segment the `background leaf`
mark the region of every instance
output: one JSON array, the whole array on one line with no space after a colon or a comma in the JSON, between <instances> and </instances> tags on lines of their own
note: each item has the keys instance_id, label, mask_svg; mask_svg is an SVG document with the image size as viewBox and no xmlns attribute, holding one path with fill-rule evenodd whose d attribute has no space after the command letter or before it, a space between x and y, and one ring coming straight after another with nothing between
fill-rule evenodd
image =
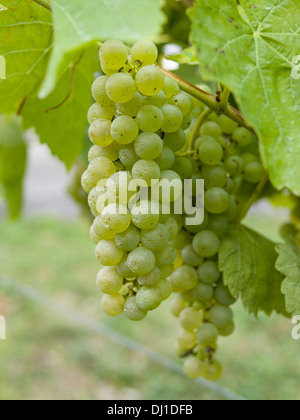
<instances>
[{"instance_id":1,"label":"background leaf","mask_svg":"<svg viewBox=\"0 0 300 420\"><path fill-rule=\"evenodd\" d=\"M249 229L241 226L231 228L228 236L223 240L219 256L220 269L224 274L224 282L229 288L231 292L234 296L238 296L240 293L245 307L252 313L257 315L260 310L264 311L268 316L274 311L286 315L284 297L281 292L281 286L283 279L282 275L275 269L275 264L277 257L275 250L275 244Z\"/></svg>"},{"instance_id":2,"label":"background leaf","mask_svg":"<svg viewBox=\"0 0 300 420\"><path fill-rule=\"evenodd\" d=\"M90 93L95 71L99 69L99 61L97 58L97 49L93 44L84 50L66 56L59 70L59 78L54 90L49 96L42 100L37 98L27 102L24 107L22 114L24 118L24 123L26 128L35 127L37 133L40 137L41 143L47 143L52 153L57 156L70 168L76 158L80 153L83 147L85 131L87 127L87 112L89 107L92 103L91 93ZM72 85L72 90L69 98L70 88L70 81ZM57 106L60 106L56 109L51 109ZM67 98L66 102L61 104Z\"/></svg>"},{"instance_id":3,"label":"background leaf","mask_svg":"<svg viewBox=\"0 0 300 420\"><path fill-rule=\"evenodd\" d=\"M282 291L286 297L286 301L287 311L290 313L300 313L300 249L292 235L288 235L285 239L285 244L277 246L277 252L279 253L279 257L276 264L276 268L286 277L282 285Z\"/></svg>"},{"instance_id":4,"label":"background leaf","mask_svg":"<svg viewBox=\"0 0 300 420\"><path fill-rule=\"evenodd\" d=\"M27 156L27 148L21 126L22 121L20 117L13 116L1 115L0 118L0 182L3 186L9 212L12 219L18 218L22 205L22 187L26 164Z\"/></svg>"},{"instance_id":5,"label":"background leaf","mask_svg":"<svg viewBox=\"0 0 300 420\"><path fill-rule=\"evenodd\" d=\"M152 38L160 32L164 20L164 16L161 10L162 0L119 0L107 1L91 0L84 2L80 0L55 0L53 3L53 16L55 32L55 46L47 75L47 79L43 87L42 93L45 95L50 93L54 86L58 67L65 53L69 51L77 48L91 41L99 40L104 41L110 38L117 38L129 42L134 42L141 38Z\"/></svg>"},{"instance_id":6,"label":"background leaf","mask_svg":"<svg viewBox=\"0 0 300 420\"><path fill-rule=\"evenodd\" d=\"M52 36L53 30L51 20L51 13L31 0L18 0L14 1L2 0L3 5L8 9L0 11L0 55L4 56L6 61L6 80L0 80L0 113L5 112L15 112L24 97L32 96L37 92L44 78L52 46Z\"/></svg>"},{"instance_id":7,"label":"background leaf","mask_svg":"<svg viewBox=\"0 0 300 420\"><path fill-rule=\"evenodd\" d=\"M278 189L287 187L300 196L300 167L299 163L300 155L299 127L300 113L300 82L292 78L293 57L299 54L300 36L300 10L298 1L294 0L241 0L238 8L236 0L198 0L195 7L189 12L193 23L192 36L193 42L197 47L203 74L211 79L217 79L229 87L234 93L241 110L260 136L262 157L270 173L271 180Z\"/></svg>"}]
</instances>

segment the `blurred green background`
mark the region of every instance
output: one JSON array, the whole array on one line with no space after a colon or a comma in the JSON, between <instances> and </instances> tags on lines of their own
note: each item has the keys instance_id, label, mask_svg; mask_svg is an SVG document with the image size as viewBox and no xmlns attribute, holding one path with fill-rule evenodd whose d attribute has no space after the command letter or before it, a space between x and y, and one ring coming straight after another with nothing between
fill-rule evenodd
<instances>
[{"instance_id":1,"label":"blurred green background","mask_svg":"<svg viewBox=\"0 0 300 420\"><path fill-rule=\"evenodd\" d=\"M220 399L219 395L188 379L161 367L143 356L92 332L56 312L55 308L46 307L22 296L17 290L2 290L0 294L0 312L7 318L7 341L0 341L0 399L82 400L133 399L181 400L188 399ZM30 285L64 305L132 338L169 358L174 360L173 346L177 332L177 321L169 314L169 301L142 322L135 325L124 318L109 319L101 313L99 293L96 288L94 278L99 267L94 257L94 246L88 236L88 223L83 219L66 220L59 217L28 217L24 220L13 224L0 221L0 274ZM300 362L299 353L300 343L291 339L291 322L275 315L269 319L263 315L257 319L246 314L240 304L235 307L237 330L233 337L221 340L219 344L219 358L225 368L221 384L249 399L275 400L280 399L299 399L299 382ZM264 216L253 215L247 221L253 227L264 227L265 233L274 238L281 220Z\"/></svg>"}]
</instances>

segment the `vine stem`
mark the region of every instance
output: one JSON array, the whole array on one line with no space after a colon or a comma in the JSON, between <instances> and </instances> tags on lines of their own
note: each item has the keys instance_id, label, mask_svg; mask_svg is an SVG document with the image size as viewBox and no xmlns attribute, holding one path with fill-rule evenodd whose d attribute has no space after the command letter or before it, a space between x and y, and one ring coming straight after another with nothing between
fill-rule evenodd
<instances>
[{"instance_id":1,"label":"vine stem","mask_svg":"<svg viewBox=\"0 0 300 420\"><path fill-rule=\"evenodd\" d=\"M35 3L36 1L36 3L50 11L52 11L51 4L50 0L34 0Z\"/></svg>"},{"instance_id":2,"label":"vine stem","mask_svg":"<svg viewBox=\"0 0 300 420\"><path fill-rule=\"evenodd\" d=\"M224 105L218 96L215 96L205 92L199 88L193 85L176 75L166 70L159 66L160 70L178 84L182 90L197 99L203 103L214 112L218 112L223 114L255 134L254 130L245 119L241 112L230 105L227 100L227 105ZM225 89L226 94L229 92ZM225 100L225 94L224 96L224 102Z\"/></svg>"},{"instance_id":3,"label":"vine stem","mask_svg":"<svg viewBox=\"0 0 300 420\"><path fill-rule=\"evenodd\" d=\"M203 123L206 119L213 111L210 109L206 109L199 117L193 130L190 140L188 150L189 152L193 150L194 148L195 142L199 134L199 131Z\"/></svg>"},{"instance_id":4,"label":"vine stem","mask_svg":"<svg viewBox=\"0 0 300 420\"><path fill-rule=\"evenodd\" d=\"M247 215L254 202L256 202L260 195L263 189L267 183L269 179L269 175L267 173L262 180L258 185L256 189L250 198L245 207L242 211L239 217L238 221L241 222Z\"/></svg>"}]
</instances>

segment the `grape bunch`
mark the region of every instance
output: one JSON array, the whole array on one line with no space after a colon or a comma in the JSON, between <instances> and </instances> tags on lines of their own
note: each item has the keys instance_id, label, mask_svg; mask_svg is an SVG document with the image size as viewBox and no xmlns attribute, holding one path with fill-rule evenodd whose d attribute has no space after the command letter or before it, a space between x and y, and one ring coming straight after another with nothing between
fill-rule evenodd
<instances>
[{"instance_id":1,"label":"grape bunch","mask_svg":"<svg viewBox=\"0 0 300 420\"><path fill-rule=\"evenodd\" d=\"M223 238L239 218L244 191L254 188L265 175L260 159L256 139L253 134L225 116L213 112L205 118L199 130L195 133L198 118L206 109L203 104L182 91L174 80L165 75L157 66L158 50L152 42L138 41L130 50L121 41L108 41L101 45L100 54L101 76L97 77L92 86L92 95L95 102L88 111L89 137L93 144L89 153L89 166L81 178L94 219L90 235L96 246L96 255L102 267L97 276L97 285L102 292L102 308L107 315L117 316L123 313L130 320L139 321L145 318L148 312L155 309L173 293L172 313L179 318L180 328L176 353L185 360L184 368L187 375L194 379L203 376L209 380L218 380L222 371L221 365L215 358L218 336L230 336L234 330L232 306L236 300L224 284L218 263L218 255ZM186 179L194 181L204 180L205 190L204 201L205 211L203 224L193 226L188 225L186 214L178 215L174 210L174 203L180 198L173 192L166 198L154 186L163 180L180 182L183 188ZM169 215L162 210L166 200L171 205ZM193 201L197 202L197 188L193 188ZM210 90L206 85L200 87L205 90Z\"/></svg>"}]
</instances>

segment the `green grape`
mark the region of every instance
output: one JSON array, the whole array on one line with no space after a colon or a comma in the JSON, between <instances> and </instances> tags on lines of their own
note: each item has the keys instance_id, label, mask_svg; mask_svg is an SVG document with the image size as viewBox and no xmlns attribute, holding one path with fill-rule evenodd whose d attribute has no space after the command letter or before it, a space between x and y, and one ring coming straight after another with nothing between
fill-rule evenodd
<instances>
[{"instance_id":1,"label":"green grape","mask_svg":"<svg viewBox=\"0 0 300 420\"><path fill-rule=\"evenodd\" d=\"M124 307L124 311L123 311L125 316L132 321L140 321L144 319L147 315L147 311L145 311L139 308L136 301L136 297L129 297L125 303Z\"/></svg>"},{"instance_id":2,"label":"green grape","mask_svg":"<svg viewBox=\"0 0 300 420\"><path fill-rule=\"evenodd\" d=\"M224 214L229 222L235 220L238 215L239 209L238 205L234 197L235 196L230 196L230 200L228 209L227 210Z\"/></svg>"},{"instance_id":3,"label":"green grape","mask_svg":"<svg viewBox=\"0 0 300 420\"><path fill-rule=\"evenodd\" d=\"M101 240L97 246L96 249L96 256L101 264L105 266L115 266L120 263L123 257L123 251L118 248L114 241L110 240Z\"/></svg>"},{"instance_id":4,"label":"green grape","mask_svg":"<svg viewBox=\"0 0 300 420\"><path fill-rule=\"evenodd\" d=\"M218 330L214 325L206 323L202 325L199 329L197 333L197 339L199 343L200 344L204 346L210 346L215 345L216 342L219 336L219 334Z\"/></svg>"},{"instance_id":5,"label":"green grape","mask_svg":"<svg viewBox=\"0 0 300 420\"><path fill-rule=\"evenodd\" d=\"M204 258L210 258L217 254L219 252L220 246L220 241L218 237L214 232L206 230L203 231L198 233L197 233L193 241L193 247L197 254Z\"/></svg>"},{"instance_id":6,"label":"green grape","mask_svg":"<svg viewBox=\"0 0 300 420\"><path fill-rule=\"evenodd\" d=\"M219 332L220 336L224 337L228 337L232 335L233 334L235 330L235 325L233 321L232 323L228 325L228 326L224 328L219 330Z\"/></svg>"},{"instance_id":7,"label":"green grape","mask_svg":"<svg viewBox=\"0 0 300 420\"><path fill-rule=\"evenodd\" d=\"M162 72L156 67L151 65L149 65L142 68L137 72L135 82L136 80L136 85L141 94L148 96L154 96L160 92L164 87L164 76Z\"/></svg>"},{"instance_id":8,"label":"green grape","mask_svg":"<svg viewBox=\"0 0 300 420\"><path fill-rule=\"evenodd\" d=\"M190 331L194 331L200 327L202 320L202 313L199 312L192 308L186 308L180 313L179 320L181 325L185 330Z\"/></svg>"},{"instance_id":9,"label":"green grape","mask_svg":"<svg viewBox=\"0 0 300 420\"><path fill-rule=\"evenodd\" d=\"M234 302L235 304L236 300L231 294L228 288L221 283L220 283L215 290L215 298L218 304L225 306L231 306Z\"/></svg>"},{"instance_id":10,"label":"green grape","mask_svg":"<svg viewBox=\"0 0 300 420\"><path fill-rule=\"evenodd\" d=\"M193 267L198 267L203 261L203 259L196 254L191 243L190 243L183 248L181 253L183 260L184 264L189 265Z\"/></svg>"},{"instance_id":11,"label":"green grape","mask_svg":"<svg viewBox=\"0 0 300 420\"><path fill-rule=\"evenodd\" d=\"M238 143L239 146L244 147L245 147L251 144L253 140L253 137L251 132L245 128L243 127L238 127L234 132L232 137L235 142Z\"/></svg>"},{"instance_id":12,"label":"green grape","mask_svg":"<svg viewBox=\"0 0 300 420\"><path fill-rule=\"evenodd\" d=\"M181 127L183 123L183 115L180 109L177 107L173 105L165 105L162 107L162 111L164 116L164 123L162 127L162 130L167 133L173 133L179 130Z\"/></svg>"},{"instance_id":13,"label":"green grape","mask_svg":"<svg viewBox=\"0 0 300 420\"><path fill-rule=\"evenodd\" d=\"M243 159L245 165L249 164L247 163L258 162L258 157L254 154L250 153L246 153L242 155L242 159Z\"/></svg>"},{"instance_id":14,"label":"green grape","mask_svg":"<svg viewBox=\"0 0 300 420\"><path fill-rule=\"evenodd\" d=\"M219 362L215 361L213 361L206 364L204 374L204 378L209 381L214 382L218 381L221 378L222 374L222 368Z\"/></svg>"},{"instance_id":15,"label":"green grape","mask_svg":"<svg viewBox=\"0 0 300 420\"><path fill-rule=\"evenodd\" d=\"M89 232L91 240L97 245L101 240L101 238L96 234L93 224L90 229L90 232Z\"/></svg>"},{"instance_id":16,"label":"green grape","mask_svg":"<svg viewBox=\"0 0 300 420\"><path fill-rule=\"evenodd\" d=\"M144 201L144 200L139 203L133 206L131 210L132 220L133 223L137 228L142 229L149 230L153 228L158 224L159 218L159 209L154 204L149 201Z\"/></svg>"},{"instance_id":17,"label":"green grape","mask_svg":"<svg viewBox=\"0 0 300 420\"><path fill-rule=\"evenodd\" d=\"M103 63L108 68L112 70L118 70L122 68L126 64L128 55L128 50L126 46L120 41L116 40L109 40L102 44L100 51L100 55L99 53L101 63Z\"/></svg>"},{"instance_id":18,"label":"green grape","mask_svg":"<svg viewBox=\"0 0 300 420\"><path fill-rule=\"evenodd\" d=\"M180 295L176 295L178 296L175 296L171 303L171 310L172 314L176 317L179 317L180 313L186 308L187 304L185 300L184 301Z\"/></svg>"},{"instance_id":19,"label":"green grape","mask_svg":"<svg viewBox=\"0 0 300 420\"><path fill-rule=\"evenodd\" d=\"M154 269L156 260L155 259L155 255L149 250L143 247L138 247L128 255L128 266L131 271L136 274L140 276L149 274L153 269Z\"/></svg>"},{"instance_id":20,"label":"green grape","mask_svg":"<svg viewBox=\"0 0 300 420\"><path fill-rule=\"evenodd\" d=\"M194 332L190 332L183 329L179 332L178 338L178 342L181 347L186 350L190 350L196 345L197 341L196 335Z\"/></svg>"},{"instance_id":21,"label":"green grape","mask_svg":"<svg viewBox=\"0 0 300 420\"><path fill-rule=\"evenodd\" d=\"M133 62L138 62L142 64L144 66L156 64L155 63L158 57L158 51L156 46L153 42L149 41L141 40L143 41L139 41L134 44L131 50L131 58Z\"/></svg>"},{"instance_id":22,"label":"green grape","mask_svg":"<svg viewBox=\"0 0 300 420\"><path fill-rule=\"evenodd\" d=\"M260 163L256 162L251 162L253 163L248 163L245 167L245 174L244 174L246 181L250 182L251 183L259 183L263 178L265 174L265 172L263 167Z\"/></svg>"},{"instance_id":23,"label":"green grape","mask_svg":"<svg viewBox=\"0 0 300 420\"><path fill-rule=\"evenodd\" d=\"M126 206L115 204L109 204L103 211L101 215L102 222L105 227L111 230L115 233L121 233L125 231L129 228L131 222L131 218L130 214Z\"/></svg>"},{"instance_id":24,"label":"green grape","mask_svg":"<svg viewBox=\"0 0 300 420\"><path fill-rule=\"evenodd\" d=\"M119 292L121 289L123 285L123 277L120 276L117 272L115 268L116 267L104 267L98 272L97 279L97 285L98 287L104 294L113 295Z\"/></svg>"},{"instance_id":25,"label":"green grape","mask_svg":"<svg viewBox=\"0 0 300 420\"><path fill-rule=\"evenodd\" d=\"M174 287L179 290L182 291L187 291L191 290L195 288L198 282L198 278L197 271L193 268L187 265L184 265L178 269L173 273L171 277L171 281Z\"/></svg>"},{"instance_id":26,"label":"green grape","mask_svg":"<svg viewBox=\"0 0 300 420\"><path fill-rule=\"evenodd\" d=\"M113 141L113 139L111 135L111 122L108 120L104 119L100 119L95 121L90 125L89 130L89 137L90 139L95 145L104 147L110 145Z\"/></svg>"},{"instance_id":27,"label":"green grape","mask_svg":"<svg viewBox=\"0 0 300 420\"><path fill-rule=\"evenodd\" d=\"M185 225L185 229L189 232L192 233L197 233L202 231L206 229L208 225L210 217L206 211L204 214L204 219L202 223L203 224L193 226L192 224L191 226Z\"/></svg>"},{"instance_id":28,"label":"green grape","mask_svg":"<svg viewBox=\"0 0 300 420\"><path fill-rule=\"evenodd\" d=\"M165 248L158 250L155 252L156 260L158 266L169 265L173 264L175 262L176 258L176 252L174 248L171 244L168 244Z\"/></svg>"},{"instance_id":29,"label":"green grape","mask_svg":"<svg viewBox=\"0 0 300 420\"><path fill-rule=\"evenodd\" d=\"M144 246L152 251L160 250L166 248L168 244L169 240L169 234L168 229L165 225L161 224L157 224L155 227L150 230L142 230L141 235L141 241Z\"/></svg>"},{"instance_id":30,"label":"green grape","mask_svg":"<svg viewBox=\"0 0 300 420\"><path fill-rule=\"evenodd\" d=\"M101 71L106 75L108 76L112 76L114 74L118 72L116 70L112 70L106 67L104 63L102 63L104 62L100 63L101 67Z\"/></svg>"},{"instance_id":31,"label":"green grape","mask_svg":"<svg viewBox=\"0 0 300 420\"><path fill-rule=\"evenodd\" d=\"M155 106L151 105L144 105L139 111L137 115L137 122L139 127L141 131L148 132L155 132L159 131L162 127L164 122L164 116L161 110Z\"/></svg>"},{"instance_id":32,"label":"green grape","mask_svg":"<svg viewBox=\"0 0 300 420\"><path fill-rule=\"evenodd\" d=\"M192 174L193 169L191 160L189 158L183 157L177 157L173 166L172 169L174 171L184 180L189 178Z\"/></svg>"},{"instance_id":33,"label":"green grape","mask_svg":"<svg viewBox=\"0 0 300 420\"><path fill-rule=\"evenodd\" d=\"M234 176L241 174L243 172L245 164L242 158L238 156L231 156L226 160L225 164L227 172L231 175Z\"/></svg>"},{"instance_id":34,"label":"green grape","mask_svg":"<svg viewBox=\"0 0 300 420\"><path fill-rule=\"evenodd\" d=\"M180 93L180 89L177 83L170 78L166 76L165 77L165 84L163 90L165 94L167 99L169 99L173 97L175 95Z\"/></svg>"},{"instance_id":35,"label":"green grape","mask_svg":"<svg viewBox=\"0 0 300 420\"><path fill-rule=\"evenodd\" d=\"M228 135L233 134L234 131L238 128L238 124L234 121L226 116L222 114L223 115L220 115L218 119L218 123L222 131L223 132Z\"/></svg>"},{"instance_id":36,"label":"green grape","mask_svg":"<svg viewBox=\"0 0 300 420\"><path fill-rule=\"evenodd\" d=\"M168 147L164 146L162 151L158 158L156 159L155 160L155 161L158 165L159 166L161 171L169 170L174 165L175 161L175 155L173 151Z\"/></svg>"},{"instance_id":37,"label":"green grape","mask_svg":"<svg viewBox=\"0 0 300 420\"><path fill-rule=\"evenodd\" d=\"M138 126L135 120L128 116L120 116L115 119L111 125L111 135L114 140L118 143L124 145L130 144L135 141L138 136L139 132Z\"/></svg>"},{"instance_id":38,"label":"green grape","mask_svg":"<svg viewBox=\"0 0 300 420\"><path fill-rule=\"evenodd\" d=\"M103 106L107 106L114 105L110 98L107 96L106 89L106 85L108 78L107 76L100 76L93 82L92 89L92 95L95 101L99 104Z\"/></svg>"},{"instance_id":39,"label":"green grape","mask_svg":"<svg viewBox=\"0 0 300 420\"><path fill-rule=\"evenodd\" d=\"M114 102L122 104L128 102L134 98L136 90L135 84L133 78L129 74L121 73L117 73L111 76L110 76L106 83L106 92L109 98Z\"/></svg>"},{"instance_id":40,"label":"green grape","mask_svg":"<svg viewBox=\"0 0 300 420\"><path fill-rule=\"evenodd\" d=\"M191 116L189 115L188 115L184 117L182 127L181 125L181 129L185 131L189 129L191 126L193 121Z\"/></svg>"},{"instance_id":41,"label":"green grape","mask_svg":"<svg viewBox=\"0 0 300 420\"><path fill-rule=\"evenodd\" d=\"M164 106L166 102L166 96L164 92L162 91L157 94L158 95L147 97L144 100L143 106L144 105L150 105L154 106L158 108L162 108L163 104Z\"/></svg>"},{"instance_id":42,"label":"green grape","mask_svg":"<svg viewBox=\"0 0 300 420\"><path fill-rule=\"evenodd\" d=\"M215 141L206 141L200 145L199 150L199 157L202 163L208 165L217 165L221 160L223 156L223 149L219 143L214 140Z\"/></svg>"},{"instance_id":43,"label":"green grape","mask_svg":"<svg viewBox=\"0 0 300 420\"><path fill-rule=\"evenodd\" d=\"M97 204L98 198L104 194L103 191L103 189L104 188L95 186L97 187L93 188L89 194L88 199L88 204L94 216L98 215L97 212Z\"/></svg>"},{"instance_id":44,"label":"green grape","mask_svg":"<svg viewBox=\"0 0 300 420\"><path fill-rule=\"evenodd\" d=\"M225 187L224 188L225 191L229 194L233 194L235 190L236 186L236 185L233 179L232 178L228 178L227 181L227 183Z\"/></svg>"},{"instance_id":45,"label":"green grape","mask_svg":"<svg viewBox=\"0 0 300 420\"><path fill-rule=\"evenodd\" d=\"M213 214L220 214L224 212L228 209L230 203L230 199L228 193L224 190L220 188L212 188L207 191L205 195L205 209L209 212Z\"/></svg>"},{"instance_id":46,"label":"green grape","mask_svg":"<svg viewBox=\"0 0 300 420\"><path fill-rule=\"evenodd\" d=\"M231 309L227 307L219 305L216 305L210 310L209 315L209 321L218 328L222 329L227 327L228 325L232 323L233 319L233 313Z\"/></svg>"},{"instance_id":47,"label":"green grape","mask_svg":"<svg viewBox=\"0 0 300 420\"><path fill-rule=\"evenodd\" d=\"M127 230L123 232L116 235L115 240L117 247L126 252L128 252L132 251L139 246L139 244L141 239L140 234L138 229L133 226L130 226Z\"/></svg>"},{"instance_id":48,"label":"green grape","mask_svg":"<svg viewBox=\"0 0 300 420\"><path fill-rule=\"evenodd\" d=\"M115 294L117 295L104 295L101 301L101 306L106 315L113 317L119 316L123 313L124 303L125 305L125 300L123 296L119 294Z\"/></svg>"},{"instance_id":49,"label":"green grape","mask_svg":"<svg viewBox=\"0 0 300 420\"><path fill-rule=\"evenodd\" d=\"M186 117L191 112L192 108L192 102L189 96L185 93L180 93L170 99L170 104L175 105L180 109L184 117Z\"/></svg>"},{"instance_id":50,"label":"green grape","mask_svg":"<svg viewBox=\"0 0 300 420\"><path fill-rule=\"evenodd\" d=\"M152 184L152 180L159 180L161 174L159 166L154 162L150 160L140 160L136 163L135 163L132 169L132 174L134 179L137 180L142 180L146 183L149 188Z\"/></svg>"},{"instance_id":51,"label":"green grape","mask_svg":"<svg viewBox=\"0 0 300 420\"><path fill-rule=\"evenodd\" d=\"M212 261L207 261L200 265L200 266L197 271L199 278L199 280L203 283L208 284L212 284L216 283L219 279L221 274L218 267L218 264Z\"/></svg>"},{"instance_id":52,"label":"green grape","mask_svg":"<svg viewBox=\"0 0 300 420\"><path fill-rule=\"evenodd\" d=\"M219 139L219 138L221 135L222 134L220 126L217 123L213 122L207 122L203 124L200 130L201 137L202 136L207 135L212 137L215 139Z\"/></svg>"},{"instance_id":53,"label":"green grape","mask_svg":"<svg viewBox=\"0 0 300 420\"><path fill-rule=\"evenodd\" d=\"M210 86L209 86L205 84L198 84L197 87L203 91L211 95L213 94L213 92Z\"/></svg>"},{"instance_id":54,"label":"green grape","mask_svg":"<svg viewBox=\"0 0 300 420\"><path fill-rule=\"evenodd\" d=\"M180 151L185 146L186 142L186 136L185 132L181 129L179 129L179 130L172 133L166 133L163 140L164 140L165 146L169 148L174 152Z\"/></svg>"},{"instance_id":55,"label":"green grape","mask_svg":"<svg viewBox=\"0 0 300 420\"><path fill-rule=\"evenodd\" d=\"M163 149L163 143L161 139L157 134L150 132L146 132L140 134L136 140L134 146L136 154L142 159L151 160L158 158L161 154Z\"/></svg>"},{"instance_id":56,"label":"green grape","mask_svg":"<svg viewBox=\"0 0 300 420\"><path fill-rule=\"evenodd\" d=\"M192 295L197 301L201 302L210 300L212 298L214 291L213 287L210 285L201 283L197 283L199 284L191 291Z\"/></svg>"},{"instance_id":57,"label":"green grape","mask_svg":"<svg viewBox=\"0 0 300 420\"><path fill-rule=\"evenodd\" d=\"M137 276L132 272L128 266L128 264L127 255L124 255L124 256L119 264L117 264L116 269L119 275L126 279L127 280L135 280Z\"/></svg>"},{"instance_id":58,"label":"green grape","mask_svg":"<svg viewBox=\"0 0 300 420\"><path fill-rule=\"evenodd\" d=\"M161 279L157 286L161 294L161 300L162 302L166 300L171 296L172 292L172 287L171 283L167 280L165 279Z\"/></svg>"},{"instance_id":59,"label":"green grape","mask_svg":"<svg viewBox=\"0 0 300 420\"><path fill-rule=\"evenodd\" d=\"M104 209L108 206L109 202L109 199L107 193L101 193L101 194L94 198L97 198L96 205L96 216L101 215ZM97 187L99 188L103 189L102 185L101 187Z\"/></svg>"},{"instance_id":60,"label":"green grape","mask_svg":"<svg viewBox=\"0 0 300 420\"><path fill-rule=\"evenodd\" d=\"M169 241L173 241L177 237L179 229L179 227L176 221L176 220L171 217L167 217L163 222L168 231L169 239Z\"/></svg>"},{"instance_id":61,"label":"green grape","mask_svg":"<svg viewBox=\"0 0 300 420\"><path fill-rule=\"evenodd\" d=\"M152 287L156 287L159 283L161 279L161 272L156 266L148 275L140 276L138 278L139 283L143 286L150 288Z\"/></svg>"},{"instance_id":62,"label":"green grape","mask_svg":"<svg viewBox=\"0 0 300 420\"><path fill-rule=\"evenodd\" d=\"M229 224L227 218L223 215L212 215L210 218L208 226L208 230L210 230L217 234L220 237L224 236L227 232L229 228Z\"/></svg>"},{"instance_id":63,"label":"green grape","mask_svg":"<svg viewBox=\"0 0 300 420\"><path fill-rule=\"evenodd\" d=\"M170 265L160 265L159 270L160 268L161 274L161 278L169 278L174 271L174 265L172 264L168 264Z\"/></svg>"},{"instance_id":64,"label":"green grape","mask_svg":"<svg viewBox=\"0 0 300 420\"><path fill-rule=\"evenodd\" d=\"M228 149L228 142L227 138L226 138L222 136L220 138L216 140L221 146L224 150Z\"/></svg>"},{"instance_id":65,"label":"green grape","mask_svg":"<svg viewBox=\"0 0 300 420\"><path fill-rule=\"evenodd\" d=\"M85 172L82 177L82 185L84 190L88 193L95 187L96 187L98 182L109 177L116 172L115 164L106 158L102 157L94 159L90 164L88 168Z\"/></svg>"},{"instance_id":66,"label":"green grape","mask_svg":"<svg viewBox=\"0 0 300 420\"><path fill-rule=\"evenodd\" d=\"M116 109L113 103L110 104L106 106L101 105L97 103L94 103L90 108L88 112L88 120L89 124L91 124L95 121L99 119L107 119L111 121L115 115L116 113Z\"/></svg>"},{"instance_id":67,"label":"green grape","mask_svg":"<svg viewBox=\"0 0 300 420\"><path fill-rule=\"evenodd\" d=\"M121 104L117 104L117 108L120 114L125 115L126 115L133 118L137 116L138 111L139 111L143 104L144 98L140 93L136 91L134 97L128 102Z\"/></svg>"},{"instance_id":68,"label":"green grape","mask_svg":"<svg viewBox=\"0 0 300 420\"><path fill-rule=\"evenodd\" d=\"M89 152L88 157L90 163L95 159L99 157L104 157L114 162L114 161L118 160L119 156L119 145L114 142L109 145L105 147L98 146L94 145L91 148Z\"/></svg>"},{"instance_id":69,"label":"green grape","mask_svg":"<svg viewBox=\"0 0 300 420\"><path fill-rule=\"evenodd\" d=\"M119 158L121 162L125 167L126 169L131 170L132 168L140 159L138 155L136 155L133 144L129 144L129 145L122 147L121 148L119 152Z\"/></svg>"},{"instance_id":70,"label":"green grape","mask_svg":"<svg viewBox=\"0 0 300 420\"><path fill-rule=\"evenodd\" d=\"M187 354L188 353L190 352L185 349L184 349L180 346L178 342L176 344L175 342L174 350L176 355L180 358L185 358Z\"/></svg>"},{"instance_id":71,"label":"green grape","mask_svg":"<svg viewBox=\"0 0 300 420\"><path fill-rule=\"evenodd\" d=\"M217 188L224 188L227 183L228 178L226 170L221 166L213 166L205 165L202 169L202 177L204 180L204 184L206 189Z\"/></svg>"},{"instance_id":72,"label":"green grape","mask_svg":"<svg viewBox=\"0 0 300 420\"><path fill-rule=\"evenodd\" d=\"M196 139L195 144L195 149L199 150L197 149L201 148L199 147L206 142L212 142L216 141L212 136L204 135L205 136L201 136Z\"/></svg>"},{"instance_id":73,"label":"green grape","mask_svg":"<svg viewBox=\"0 0 300 420\"><path fill-rule=\"evenodd\" d=\"M110 240L114 239L115 235L112 231L104 226L102 222L101 216L97 216L99 217L96 217L93 224L93 228L97 236L102 240Z\"/></svg>"},{"instance_id":74,"label":"green grape","mask_svg":"<svg viewBox=\"0 0 300 420\"><path fill-rule=\"evenodd\" d=\"M190 233L185 230L181 230L176 237L173 242L173 246L178 250L183 250L185 246L191 244L192 240Z\"/></svg>"},{"instance_id":75,"label":"green grape","mask_svg":"<svg viewBox=\"0 0 300 420\"><path fill-rule=\"evenodd\" d=\"M184 364L184 371L187 376L191 379L197 379L204 376L205 370L205 363L198 358L194 356L189 356L186 360Z\"/></svg>"},{"instance_id":76,"label":"green grape","mask_svg":"<svg viewBox=\"0 0 300 420\"><path fill-rule=\"evenodd\" d=\"M161 293L159 289L157 288L150 288L142 287L137 293L136 298L136 302L139 308L145 311L151 311L159 307L162 301L161 297Z\"/></svg>"},{"instance_id":77,"label":"green grape","mask_svg":"<svg viewBox=\"0 0 300 420\"><path fill-rule=\"evenodd\" d=\"M127 207L128 202L135 193L131 191L129 191L129 187L133 179L130 173L125 171L121 171L114 174L107 180L106 185L106 192L107 196L111 203L117 203Z\"/></svg>"}]
</instances>

